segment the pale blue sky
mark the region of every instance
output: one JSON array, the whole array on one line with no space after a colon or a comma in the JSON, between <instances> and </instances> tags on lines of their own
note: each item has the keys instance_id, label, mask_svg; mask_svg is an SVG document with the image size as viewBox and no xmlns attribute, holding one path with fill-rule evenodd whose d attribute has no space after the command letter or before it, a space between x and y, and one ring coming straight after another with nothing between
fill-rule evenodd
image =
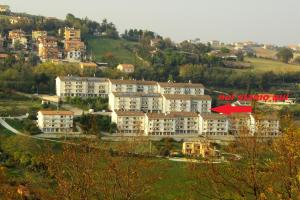
<instances>
[{"instance_id":1,"label":"pale blue sky","mask_svg":"<svg viewBox=\"0 0 300 200\"><path fill-rule=\"evenodd\" d=\"M122 32L127 28L138 28L152 30L166 37L170 37L177 41L188 39L200 38L202 42L217 39L227 42L251 40L264 43L271 43L284 45L289 44L296 44L300 43L300 28L299 24L300 14L300 0L0 0L0 4L9 4L13 11L59 17L64 18L67 13L72 13L80 17L86 17L99 21L105 18L115 23L118 29Z\"/></svg>"}]
</instances>

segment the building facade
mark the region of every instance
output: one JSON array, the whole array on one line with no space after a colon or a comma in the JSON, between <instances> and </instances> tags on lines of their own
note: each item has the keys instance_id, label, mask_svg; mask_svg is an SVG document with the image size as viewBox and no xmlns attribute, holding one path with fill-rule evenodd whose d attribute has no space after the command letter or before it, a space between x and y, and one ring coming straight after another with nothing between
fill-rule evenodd
<instances>
[{"instance_id":1,"label":"building facade","mask_svg":"<svg viewBox=\"0 0 300 200\"><path fill-rule=\"evenodd\" d=\"M71 28L67 27L65 27L64 33L64 37L66 41L73 40L81 40L81 33L80 29Z\"/></svg>"},{"instance_id":2,"label":"building facade","mask_svg":"<svg viewBox=\"0 0 300 200\"><path fill-rule=\"evenodd\" d=\"M190 82L188 83L182 83L164 82L166 83L159 82L158 85L158 92L162 94L170 94L193 95L204 95L204 86L201 84L194 84Z\"/></svg>"},{"instance_id":3,"label":"building facade","mask_svg":"<svg viewBox=\"0 0 300 200\"><path fill-rule=\"evenodd\" d=\"M221 136L227 136L229 133L229 122L227 117L226 116L214 113L202 113L204 114L200 114L200 127L199 125L200 133L204 136L208 137Z\"/></svg>"},{"instance_id":4,"label":"building facade","mask_svg":"<svg viewBox=\"0 0 300 200\"><path fill-rule=\"evenodd\" d=\"M109 93L109 109L113 111L134 111L153 112L162 112L162 97L160 94L156 93L148 93L120 92L111 92L113 93Z\"/></svg>"},{"instance_id":5,"label":"building facade","mask_svg":"<svg viewBox=\"0 0 300 200\"><path fill-rule=\"evenodd\" d=\"M85 47L86 49L84 42L81 41L81 33L80 29L71 28L67 28L66 26L64 33L65 40L64 47L65 58L70 61L76 62L81 61L85 53Z\"/></svg>"},{"instance_id":6,"label":"building facade","mask_svg":"<svg viewBox=\"0 0 300 200\"><path fill-rule=\"evenodd\" d=\"M211 102L212 100L210 96L206 95L193 95L173 94L164 94L163 97L163 111L164 113L175 112L191 112L206 113L210 112L211 106Z\"/></svg>"},{"instance_id":7,"label":"building facade","mask_svg":"<svg viewBox=\"0 0 300 200\"><path fill-rule=\"evenodd\" d=\"M48 35L47 31L32 31L32 37L33 41L37 41L39 37L40 38L47 37Z\"/></svg>"},{"instance_id":8,"label":"building facade","mask_svg":"<svg viewBox=\"0 0 300 200\"><path fill-rule=\"evenodd\" d=\"M142 94L138 93L126 93L118 92L114 92L109 94L109 109L113 111L141 111L142 99Z\"/></svg>"},{"instance_id":9,"label":"building facade","mask_svg":"<svg viewBox=\"0 0 300 200\"><path fill-rule=\"evenodd\" d=\"M175 120L174 116L173 116L169 114L157 113L148 113L145 118L145 135L150 136L174 136L176 132L176 127Z\"/></svg>"},{"instance_id":10,"label":"building facade","mask_svg":"<svg viewBox=\"0 0 300 200\"><path fill-rule=\"evenodd\" d=\"M47 37L39 37L38 40L39 43L38 48L38 54L41 60L58 59L59 57L59 51L57 39L55 37L51 37L45 36Z\"/></svg>"},{"instance_id":11,"label":"building facade","mask_svg":"<svg viewBox=\"0 0 300 200\"><path fill-rule=\"evenodd\" d=\"M38 120L37 119L37 124L41 131L45 133L68 133L73 132L73 119L74 113L70 111L39 111L37 116Z\"/></svg>"},{"instance_id":12,"label":"building facade","mask_svg":"<svg viewBox=\"0 0 300 200\"><path fill-rule=\"evenodd\" d=\"M151 93L159 93L158 90L157 82L152 81L134 80L123 80L109 79L109 91L112 92L132 92Z\"/></svg>"},{"instance_id":13,"label":"building facade","mask_svg":"<svg viewBox=\"0 0 300 200\"><path fill-rule=\"evenodd\" d=\"M144 135L145 121L145 114L142 112L129 112L117 111L112 113L112 122L116 123L117 125L118 133L125 134L123 135L133 136Z\"/></svg>"},{"instance_id":14,"label":"building facade","mask_svg":"<svg viewBox=\"0 0 300 200\"><path fill-rule=\"evenodd\" d=\"M255 131L255 121L254 117L250 114L244 113L239 113L237 114L233 114L228 117L229 121L229 129L232 135L233 134L235 136L240 136L245 134L249 134L253 135Z\"/></svg>"},{"instance_id":15,"label":"building facade","mask_svg":"<svg viewBox=\"0 0 300 200\"><path fill-rule=\"evenodd\" d=\"M102 97L107 98L108 96L108 81L106 78L86 77L79 77L67 76L65 77L57 77L56 80L56 92L57 96L62 98L65 97L80 97L84 98L89 97Z\"/></svg>"},{"instance_id":16,"label":"building facade","mask_svg":"<svg viewBox=\"0 0 300 200\"><path fill-rule=\"evenodd\" d=\"M15 48L17 44L23 45L22 46L23 48L27 48L28 41L26 37L26 33L22 30L20 29L15 30L9 31L9 35L8 37L11 41L12 48Z\"/></svg>"},{"instance_id":17,"label":"building facade","mask_svg":"<svg viewBox=\"0 0 300 200\"><path fill-rule=\"evenodd\" d=\"M276 116L257 116L255 119L255 131L259 137L276 137L280 135L280 130L279 132L280 126L279 118Z\"/></svg>"}]
</instances>

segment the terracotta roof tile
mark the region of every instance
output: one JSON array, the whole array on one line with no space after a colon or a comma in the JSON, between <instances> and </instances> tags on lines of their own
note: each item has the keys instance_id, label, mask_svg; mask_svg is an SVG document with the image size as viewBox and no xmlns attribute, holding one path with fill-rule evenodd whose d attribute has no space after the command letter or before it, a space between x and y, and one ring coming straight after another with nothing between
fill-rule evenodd
<instances>
[{"instance_id":1,"label":"terracotta roof tile","mask_svg":"<svg viewBox=\"0 0 300 200\"><path fill-rule=\"evenodd\" d=\"M44 115L74 115L74 112L70 111L62 111L54 110L56 111L45 110L41 110L38 112L40 112Z\"/></svg>"}]
</instances>

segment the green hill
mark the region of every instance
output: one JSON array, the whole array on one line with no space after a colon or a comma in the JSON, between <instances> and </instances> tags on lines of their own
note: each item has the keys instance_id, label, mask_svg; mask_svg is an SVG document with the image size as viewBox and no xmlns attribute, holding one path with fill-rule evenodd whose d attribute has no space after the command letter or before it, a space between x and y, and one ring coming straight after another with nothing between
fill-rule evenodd
<instances>
[{"instance_id":1,"label":"green hill","mask_svg":"<svg viewBox=\"0 0 300 200\"><path fill-rule=\"evenodd\" d=\"M137 43L124 40L120 39L113 39L96 37L92 37L87 39L87 47L88 53L93 55L98 62L103 62L103 56L108 53L112 53L118 63L130 63L135 64L136 62L136 57L133 51L134 46L138 44Z\"/></svg>"},{"instance_id":2,"label":"green hill","mask_svg":"<svg viewBox=\"0 0 300 200\"><path fill-rule=\"evenodd\" d=\"M294 72L299 72L300 70L300 65L298 65L288 64L277 61L267 59L255 58L246 58L245 61L249 62L253 65L253 69L250 69L258 73L272 71L275 73Z\"/></svg>"}]
</instances>

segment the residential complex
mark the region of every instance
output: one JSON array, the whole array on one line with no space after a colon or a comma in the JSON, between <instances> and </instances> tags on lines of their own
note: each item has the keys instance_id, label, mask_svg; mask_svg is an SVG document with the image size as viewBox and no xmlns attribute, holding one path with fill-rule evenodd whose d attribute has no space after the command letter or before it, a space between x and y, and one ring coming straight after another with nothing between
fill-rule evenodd
<instances>
[{"instance_id":1,"label":"residential complex","mask_svg":"<svg viewBox=\"0 0 300 200\"><path fill-rule=\"evenodd\" d=\"M42 110L38 112L37 121L38 126L42 132L47 133L66 133L73 132L73 119L74 113L70 111L44 111Z\"/></svg>"},{"instance_id":2,"label":"residential complex","mask_svg":"<svg viewBox=\"0 0 300 200\"><path fill-rule=\"evenodd\" d=\"M106 78L86 77L82 77L66 76L64 77L57 77L56 80L56 92L57 96L62 98L67 97L98 97L96 96L104 97L108 98L108 81Z\"/></svg>"},{"instance_id":3,"label":"residential complex","mask_svg":"<svg viewBox=\"0 0 300 200\"><path fill-rule=\"evenodd\" d=\"M108 97L108 104L109 108L112 112L112 122L116 123L118 128L118 133L130 136L136 135L165 137L170 136L181 136L185 137L194 136L201 136L209 138L222 138L243 136L243 131L245 130L252 135L259 131L265 130L262 136L277 136L279 133L279 120L274 117L260 118L255 118L250 114L234 114L229 116L213 113L211 113L212 98L204 93L204 87L202 84L184 83L164 83L151 81L137 80L120 80L90 77L78 77L69 76L65 77L56 77L56 88L57 94L60 98L71 97L78 97L82 98L99 96L104 97ZM259 126L264 128L257 128Z\"/></svg>"}]
</instances>

